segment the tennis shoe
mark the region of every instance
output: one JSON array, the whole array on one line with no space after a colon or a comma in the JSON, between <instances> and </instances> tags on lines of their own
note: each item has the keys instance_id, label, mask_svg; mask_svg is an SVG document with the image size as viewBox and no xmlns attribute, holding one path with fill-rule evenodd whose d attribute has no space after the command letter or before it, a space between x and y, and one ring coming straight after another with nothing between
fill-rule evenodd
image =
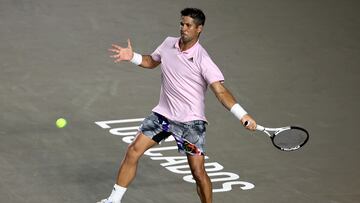
<instances>
[{"instance_id":1,"label":"tennis shoe","mask_svg":"<svg viewBox=\"0 0 360 203\"><path fill-rule=\"evenodd\" d=\"M106 199L104 199L96 203L121 203L121 201L119 201L117 202Z\"/></svg>"}]
</instances>

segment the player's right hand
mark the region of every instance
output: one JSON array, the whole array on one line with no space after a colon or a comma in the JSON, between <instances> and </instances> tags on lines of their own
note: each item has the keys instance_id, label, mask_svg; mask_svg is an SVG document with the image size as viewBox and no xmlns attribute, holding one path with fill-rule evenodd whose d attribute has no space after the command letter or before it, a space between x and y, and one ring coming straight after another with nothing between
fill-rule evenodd
<instances>
[{"instance_id":1,"label":"player's right hand","mask_svg":"<svg viewBox=\"0 0 360 203\"><path fill-rule=\"evenodd\" d=\"M245 114L241 120L241 122L245 128L252 131L256 130L256 125L257 127L256 121L248 114L246 114L246 116Z\"/></svg>"}]
</instances>

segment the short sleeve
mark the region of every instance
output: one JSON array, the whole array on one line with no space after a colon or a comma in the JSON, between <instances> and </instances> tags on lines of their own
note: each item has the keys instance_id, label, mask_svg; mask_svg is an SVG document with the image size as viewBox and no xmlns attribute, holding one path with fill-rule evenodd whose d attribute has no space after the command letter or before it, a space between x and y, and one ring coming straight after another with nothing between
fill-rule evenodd
<instances>
[{"instance_id":1,"label":"short sleeve","mask_svg":"<svg viewBox=\"0 0 360 203\"><path fill-rule=\"evenodd\" d=\"M166 39L162 42L163 43L159 45L156 49L151 55L152 59L158 62L161 62L161 54L162 48L166 40Z\"/></svg>"},{"instance_id":2,"label":"short sleeve","mask_svg":"<svg viewBox=\"0 0 360 203\"><path fill-rule=\"evenodd\" d=\"M211 83L219 81L224 81L224 77L222 73L218 67L211 59L209 56L204 56L201 62L202 73L203 77L209 86Z\"/></svg>"}]
</instances>

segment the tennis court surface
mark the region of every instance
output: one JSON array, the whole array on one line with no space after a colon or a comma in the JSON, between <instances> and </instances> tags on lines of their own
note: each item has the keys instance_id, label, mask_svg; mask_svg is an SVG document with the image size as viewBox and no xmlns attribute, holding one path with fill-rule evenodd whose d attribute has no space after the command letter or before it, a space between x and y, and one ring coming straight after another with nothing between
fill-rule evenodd
<instances>
[{"instance_id":1,"label":"tennis court surface","mask_svg":"<svg viewBox=\"0 0 360 203\"><path fill-rule=\"evenodd\" d=\"M261 1L184 1L76 0L48 1L0 0L0 202L20 203L51 202L55 203L74 202L95 202L108 196L113 186L120 161L142 118L146 117L157 103L160 90L160 69L145 70L128 63L114 64L107 50L114 43L126 46L126 39L131 38L133 49L140 53L149 54L168 36L178 36L180 10L185 7L199 7L205 12L207 19L200 41L225 76L225 84L241 104L262 126L279 127L286 125L298 125L306 128L310 133L310 142L303 148L294 152L282 152L274 148L267 137L259 132L247 132L232 115L223 108L210 90L207 95L206 108L209 124L207 128L207 168L214 185L214 202L235 203L261 203L265 202L288 203L360 203L359 119L360 53L360 3L356 1L297 1L291 0ZM141 160L136 178L123 199L123 203L156 203L199 202L195 187L183 157L176 151L174 142L168 141L147 152ZM62 129L55 128L55 120L60 117L68 119L68 125Z\"/></svg>"}]
</instances>

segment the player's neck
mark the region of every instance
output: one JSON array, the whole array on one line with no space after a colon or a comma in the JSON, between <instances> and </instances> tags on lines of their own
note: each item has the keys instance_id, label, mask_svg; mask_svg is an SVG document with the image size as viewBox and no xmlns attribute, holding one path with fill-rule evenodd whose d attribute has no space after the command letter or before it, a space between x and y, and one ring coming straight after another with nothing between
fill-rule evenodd
<instances>
[{"instance_id":1,"label":"player's neck","mask_svg":"<svg viewBox=\"0 0 360 203\"><path fill-rule=\"evenodd\" d=\"M199 38L195 38L192 40L187 42L182 40L183 39L180 39L179 44L180 49L181 51L185 51L189 49L195 45L197 43L198 39Z\"/></svg>"}]
</instances>

